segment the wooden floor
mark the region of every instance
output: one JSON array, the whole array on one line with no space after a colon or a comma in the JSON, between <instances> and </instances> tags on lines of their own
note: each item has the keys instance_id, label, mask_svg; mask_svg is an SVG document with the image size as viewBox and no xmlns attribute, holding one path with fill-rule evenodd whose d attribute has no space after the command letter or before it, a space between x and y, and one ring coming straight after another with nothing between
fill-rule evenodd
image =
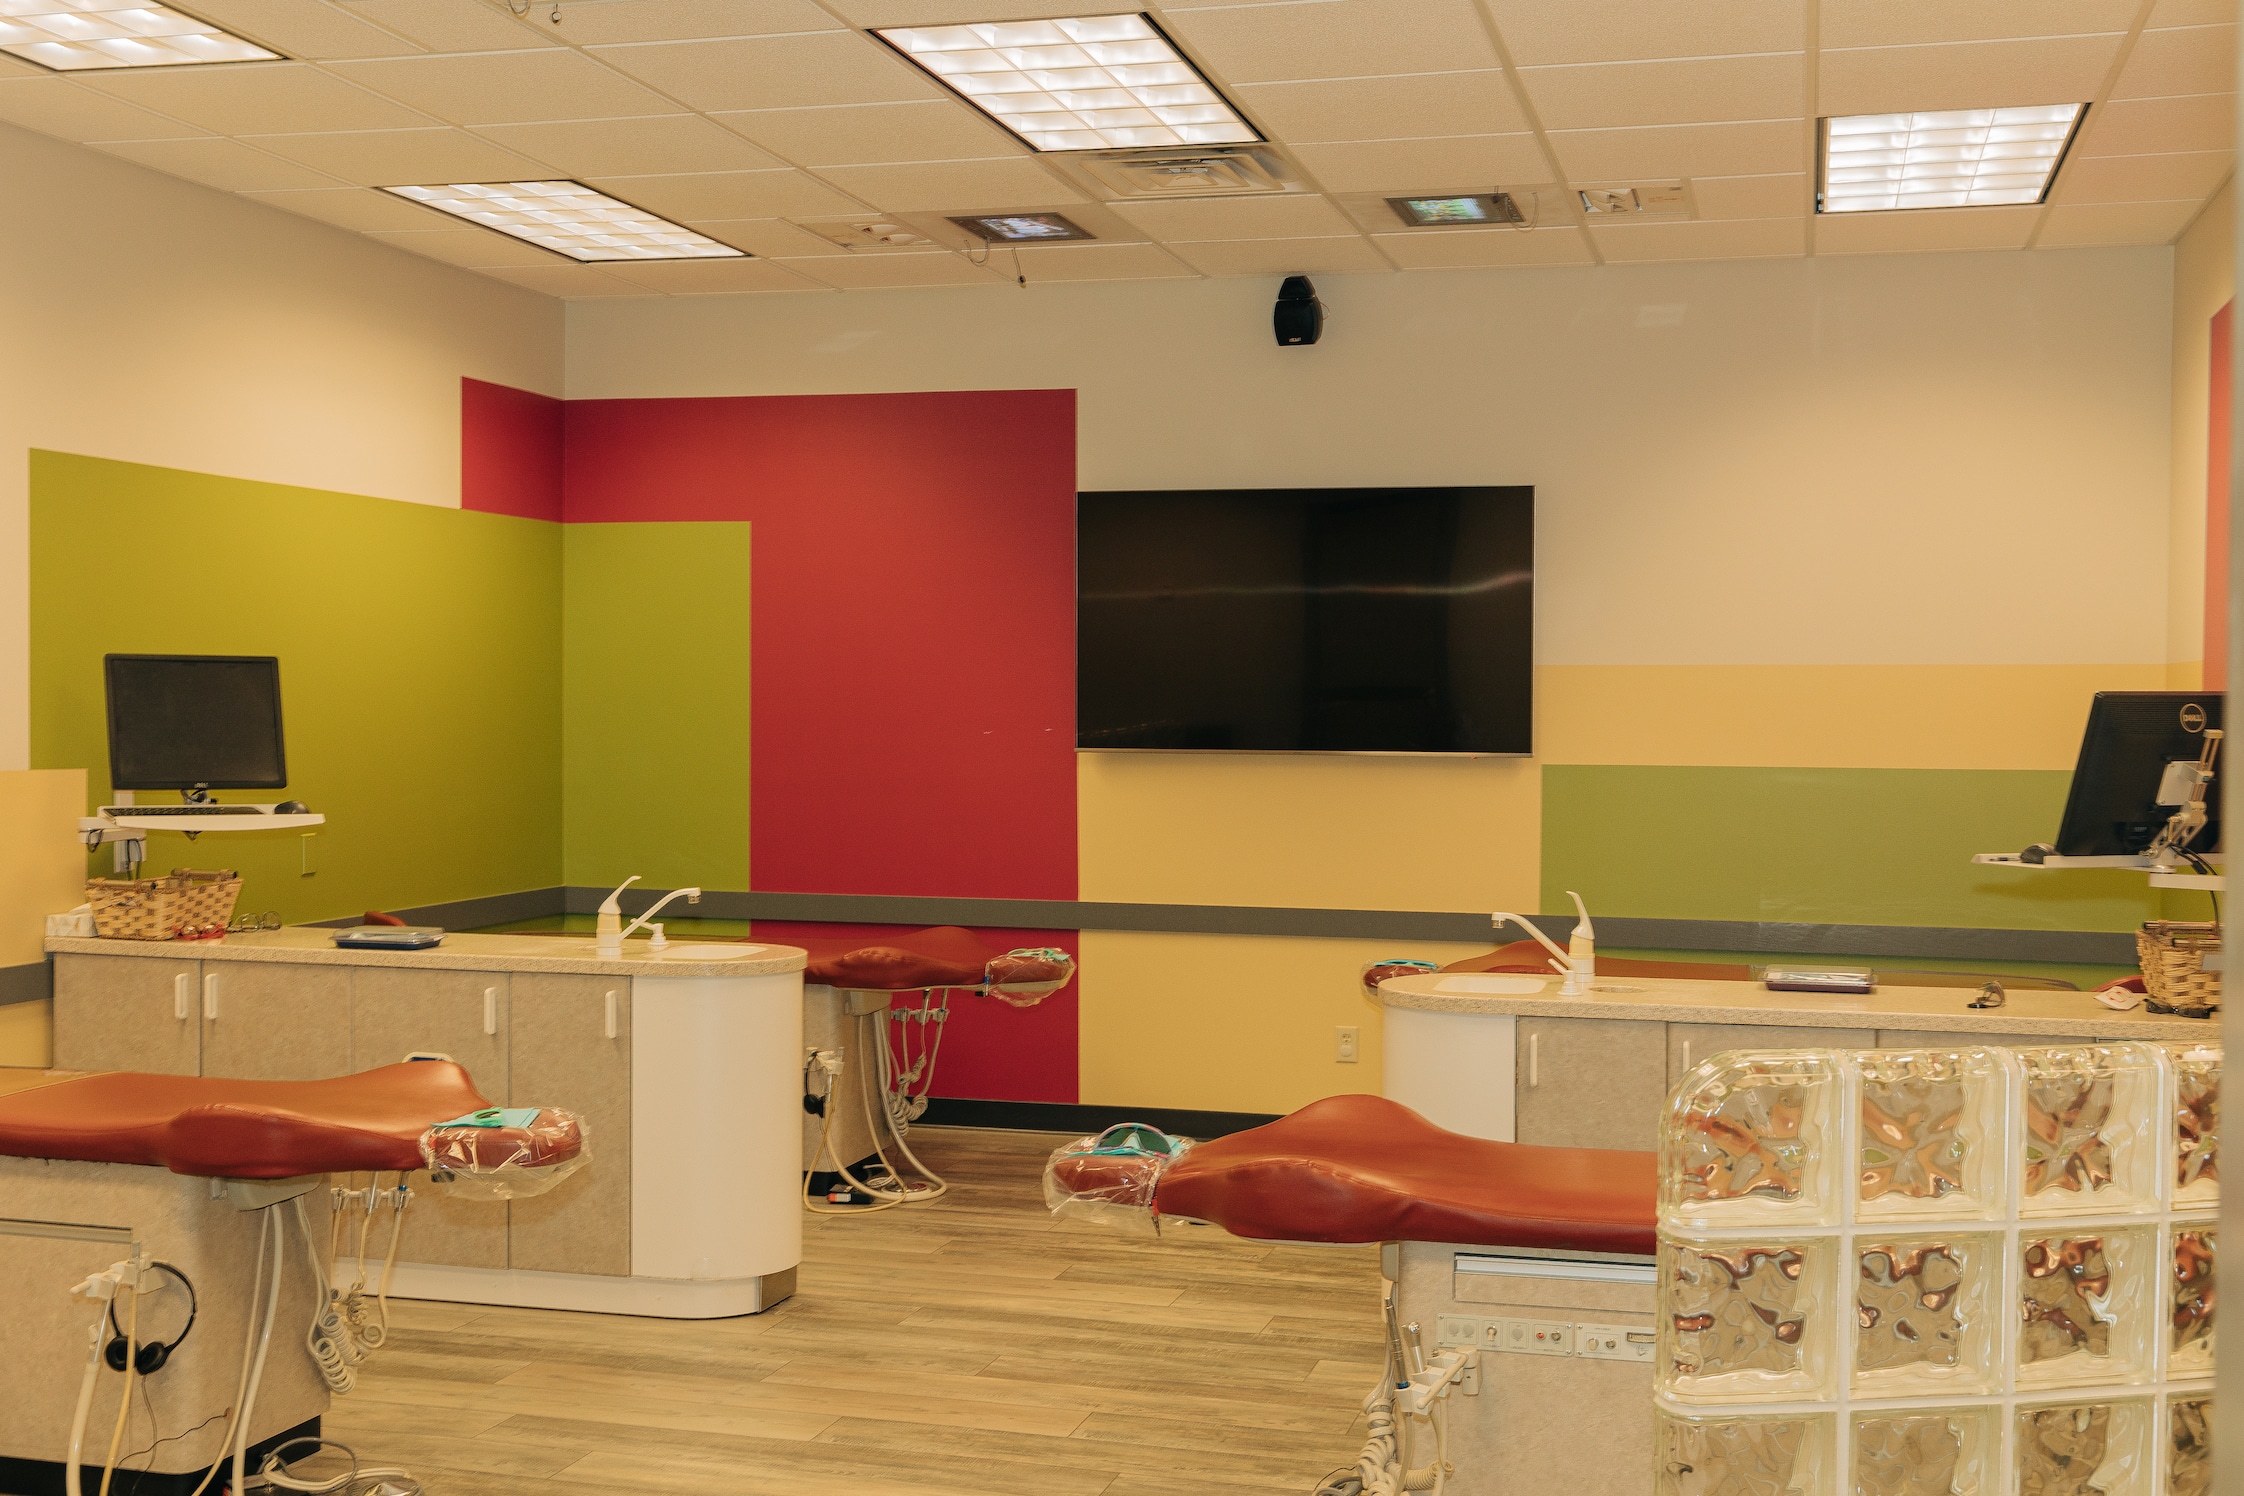
<instances>
[{"instance_id":1,"label":"wooden floor","mask_svg":"<svg viewBox=\"0 0 2244 1496\"><path fill-rule=\"evenodd\" d=\"M852 1496L1139 1496L1249 1492L1301 1493L1354 1457L1362 1436L1357 1404L1379 1371L1377 1248L1266 1247L1204 1228L1173 1230L1160 1241L1050 1218L1040 1198L1040 1163L1059 1138L1038 1134L920 1129L913 1143L953 1187L945 1201L856 1218L809 1217L798 1295L766 1314L703 1323L416 1303L394 1305L392 1338L329 1416L326 1429L370 1462L407 1467L434 1496L524 1496L547 1492L848 1493Z\"/></svg>"}]
</instances>

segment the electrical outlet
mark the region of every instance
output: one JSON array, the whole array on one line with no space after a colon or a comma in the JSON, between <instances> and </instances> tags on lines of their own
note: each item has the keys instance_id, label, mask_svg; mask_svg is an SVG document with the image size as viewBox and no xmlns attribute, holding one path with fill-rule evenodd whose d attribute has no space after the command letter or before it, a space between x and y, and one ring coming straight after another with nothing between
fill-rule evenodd
<instances>
[{"instance_id":1,"label":"electrical outlet","mask_svg":"<svg viewBox=\"0 0 2244 1496\"><path fill-rule=\"evenodd\" d=\"M1654 1358L1655 1331L1643 1327L1606 1324L1580 1323L1575 1326L1575 1355L1582 1358L1650 1363Z\"/></svg>"},{"instance_id":2,"label":"electrical outlet","mask_svg":"<svg viewBox=\"0 0 2244 1496\"><path fill-rule=\"evenodd\" d=\"M1335 1048L1335 1060L1340 1063L1356 1063L1359 1059L1359 1030L1357 1026L1350 1025L1336 1027Z\"/></svg>"}]
</instances>

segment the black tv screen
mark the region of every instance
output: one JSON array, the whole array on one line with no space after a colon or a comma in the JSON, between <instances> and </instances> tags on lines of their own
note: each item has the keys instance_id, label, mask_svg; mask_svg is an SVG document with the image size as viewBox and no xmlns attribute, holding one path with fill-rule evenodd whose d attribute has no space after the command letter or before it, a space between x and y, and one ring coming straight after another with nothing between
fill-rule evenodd
<instances>
[{"instance_id":1,"label":"black tv screen","mask_svg":"<svg viewBox=\"0 0 2244 1496\"><path fill-rule=\"evenodd\" d=\"M168 656L111 654L104 657L112 787L118 789L274 788L286 785L277 657Z\"/></svg>"},{"instance_id":2,"label":"black tv screen","mask_svg":"<svg viewBox=\"0 0 2244 1496\"><path fill-rule=\"evenodd\" d=\"M1078 500L1078 747L1092 749L1381 752L1526 755L1531 751L1533 592L1533 489L1528 487L1381 488L1086 492Z\"/></svg>"}]
</instances>

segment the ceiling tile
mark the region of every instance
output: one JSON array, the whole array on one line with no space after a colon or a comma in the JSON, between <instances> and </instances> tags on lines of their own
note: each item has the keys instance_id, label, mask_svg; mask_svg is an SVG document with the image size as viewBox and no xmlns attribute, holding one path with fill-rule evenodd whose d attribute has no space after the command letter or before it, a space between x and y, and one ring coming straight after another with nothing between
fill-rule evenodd
<instances>
[{"instance_id":1,"label":"ceiling tile","mask_svg":"<svg viewBox=\"0 0 2244 1496\"><path fill-rule=\"evenodd\" d=\"M1492 187L1553 180L1554 172L1531 133L1422 140L1377 141L1297 146L1291 152L1330 192L1389 192L1486 191Z\"/></svg>"},{"instance_id":2,"label":"ceiling tile","mask_svg":"<svg viewBox=\"0 0 2244 1496\"><path fill-rule=\"evenodd\" d=\"M1083 197L1029 157L988 160L826 168L820 173L827 181L882 210L894 212L927 211L967 213L1028 209L1083 201Z\"/></svg>"},{"instance_id":3,"label":"ceiling tile","mask_svg":"<svg viewBox=\"0 0 2244 1496\"><path fill-rule=\"evenodd\" d=\"M328 187L336 185L333 179L230 139L213 137L189 139L128 142L103 145L97 148L194 182L228 191Z\"/></svg>"},{"instance_id":4,"label":"ceiling tile","mask_svg":"<svg viewBox=\"0 0 2244 1496\"><path fill-rule=\"evenodd\" d=\"M1801 115L1805 107L1806 62L1803 53L1753 56L1522 68L1521 82L1547 129L1612 128L1734 120L1789 119Z\"/></svg>"},{"instance_id":5,"label":"ceiling tile","mask_svg":"<svg viewBox=\"0 0 2244 1496\"><path fill-rule=\"evenodd\" d=\"M1205 8L1164 8L1163 20L1191 51L1229 83L1416 73L1497 66L1496 53L1469 0L1322 0L1318 3L1266 7L1230 5Z\"/></svg>"},{"instance_id":6,"label":"ceiling tile","mask_svg":"<svg viewBox=\"0 0 2244 1496\"><path fill-rule=\"evenodd\" d=\"M2052 207L2036 245L2049 248L2121 245L2159 245L2169 243L2187 228L2202 208L2201 202L2176 202Z\"/></svg>"},{"instance_id":7,"label":"ceiling tile","mask_svg":"<svg viewBox=\"0 0 2244 1496\"><path fill-rule=\"evenodd\" d=\"M462 267L531 266L565 263L565 258L494 230L471 227L453 227L395 231L391 230L369 231L369 237L396 247Z\"/></svg>"},{"instance_id":8,"label":"ceiling tile","mask_svg":"<svg viewBox=\"0 0 2244 1496\"><path fill-rule=\"evenodd\" d=\"M739 40L627 45L593 49L601 59L700 110L739 110L903 101L944 97L942 89L875 39L854 33L836 32Z\"/></svg>"},{"instance_id":9,"label":"ceiling tile","mask_svg":"<svg viewBox=\"0 0 2244 1496\"><path fill-rule=\"evenodd\" d=\"M2233 167L2233 151L2215 151L2085 158L2067 162L2049 200L2066 204L2165 201L2206 198L2227 178Z\"/></svg>"},{"instance_id":10,"label":"ceiling tile","mask_svg":"<svg viewBox=\"0 0 2244 1496\"><path fill-rule=\"evenodd\" d=\"M838 25L833 16L809 0L571 0L564 8L564 22L554 33L577 46L629 42L741 37L836 30Z\"/></svg>"},{"instance_id":11,"label":"ceiling tile","mask_svg":"<svg viewBox=\"0 0 2244 1496\"><path fill-rule=\"evenodd\" d=\"M351 12L440 52L498 51L528 47L565 45L564 39L546 34L555 29L539 20L516 19L507 13L503 5L481 0L348 0Z\"/></svg>"},{"instance_id":12,"label":"ceiling tile","mask_svg":"<svg viewBox=\"0 0 2244 1496\"><path fill-rule=\"evenodd\" d=\"M946 252L925 254L846 255L784 261L787 268L831 286L849 289L960 285L995 286L1000 282L992 270L974 265L959 255Z\"/></svg>"},{"instance_id":13,"label":"ceiling tile","mask_svg":"<svg viewBox=\"0 0 2244 1496\"><path fill-rule=\"evenodd\" d=\"M2042 209L2030 206L1853 213L1816 216L1813 220L1813 251L1819 255L1954 250L2011 249L2023 247Z\"/></svg>"},{"instance_id":14,"label":"ceiling tile","mask_svg":"<svg viewBox=\"0 0 2244 1496\"><path fill-rule=\"evenodd\" d=\"M1592 257L1580 229L1569 226L1532 230L1507 230L1428 231L1374 235L1374 241L1385 254L1406 270L1592 264Z\"/></svg>"},{"instance_id":15,"label":"ceiling tile","mask_svg":"<svg viewBox=\"0 0 2244 1496\"><path fill-rule=\"evenodd\" d=\"M498 267L483 269L480 273L544 294L568 300L609 299L621 297L651 297L658 293L622 280L588 265L550 264L545 266L512 268Z\"/></svg>"},{"instance_id":16,"label":"ceiling tile","mask_svg":"<svg viewBox=\"0 0 2244 1496\"><path fill-rule=\"evenodd\" d=\"M465 125L488 125L559 119L592 119L658 115L677 112L678 106L581 54L564 49L370 61L332 65L336 72L447 121Z\"/></svg>"},{"instance_id":17,"label":"ceiling tile","mask_svg":"<svg viewBox=\"0 0 2244 1496\"><path fill-rule=\"evenodd\" d=\"M316 60L404 55L423 51L419 45L366 22L348 8L321 0L192 0L194 14L295 58Z\"/></svg>"},{"instance_id":18,"label":"ceiling tile","mask_svg":"<svg viewBox=\"0 0 2244 1496\"><path fill-rule=\"evenodd\" d=\"M376 95L305 63L233 65L224 68L122 70L85 77L87 86L122 100L168 114L219 133L236 135L388 129L432 123L426 116Z\"/></svg>"},{"instance_id":19,"label":"ceiling tile","mask_svg":"<svg viewBox=\"0 0 2244 1496\"><path fill-rule=\"evenodd\" d=\"M1139 244L1080 244L1022 247L1019 252L1020 271L1032 286L1045 282L1062 282L1192 278L1196 273L1158 246ZM1011 252L992 252L992 264L1010 275L1013 265Z\"/></svg>"},{"instance_id":20,"label":"ceiling tile","mask_svg":"<svg viewBox=\"0 0 2244 1496\"><path fill-rule=\"evenodd\" d=\"M1545 0L1492 0L1490 7L1516 63L1522 66L1660 58L1713 57L1801 50L1805 44L1805 15L1801 0L1727 0L1711 5L1648 5L1617 0L1579 0L1557 5Z\"/></svg>"},{"instance_id":21,"label":"ceiling tile","mask_svg":"<svg viewBox=\"0 0 2244 1496\"><path fill-rule=\"evenodd\" d=\"M1648 223L1593 227L1592 231L1599 251L1609 263L1801 256L1805 251L1807 227L1804 217L1790 219Z\"/></svg>"},{"instance_id":22,"label":"ceiling tile","mask_svg":"<svg viewBox=\"0 0 2244 1496\"><path fill-rule=\"evenodd\" d=\"M2151 28L2161 28L2232 23L2237 20L2238 8L2236 0L2157 0L2148 23Z\"/></svg>"},{"instance_id":23,"label":"ceiling tile","mask_svg":"<svg viewBox=\"0 0 2244 1496\"><path fill-rule=\"evenodd\" d=\"M765 258L799 257L826 254L846 254L851 252L787 221L777 218L684 220L688 227L728 245Z\"/></svg>"},{"instance_id":24,"label":"ceiling tile","mask_svg":"<svg viewBox=\"0 0 2244 1496\"><path fill-rule=\"evenodd\" d=\"M2173 151L2228 149L2234 143L2236 124L2236 96L2230 92L2176 97L2113 101L2093 109L2073 152L2074 158L2150 154Z\"/></svg>"},{"instance_id":25,"label":"ceiling tile","mask_svg":"<svg viewBox=\"0 0 2244 1496\"><path fill-rule=\"evenodd\" d=\"M1530 126L1501 70L1478 70L1373 78L1353 78L1232 87L1231 95L1278 139L1290 144L1521 132Z\"/></svg>"},{"instance_id":26,"label":"ceiling tile","mask_svg":"<svg viewBox=\"0 0 2244 1496\"><path fill-rule=\"evenodd\" d=\"M365 188L325 188L247 193L252 200L355 231L458 228L457 221L391 193Z\"/></svg>"},{"instance_id":27,"label":"ceiling tile","mask_svg":"<svg viewBox=\"0 0 2244 1496\"><path fill-rule=\"evenodd\" d=\"M1068 5L1051 0L832 0L831 9L855 27L866 28L912 25L943 25L1008 20L1043 19L1068 10Z\"/></svg>"},{"instance_id":28,"label":"ceiling tile","mask_svg":"<svg viewBox=\"0 0 2244 1496\"><path fill-rule=\"evenodd\" d=\"M1744 122L1553 132L1550 139L1568 179L1579 181L1633 181L1660 178L1798 173L1812 165L1812 138L1806 120Z\"/></svg>"},{"instance_id":29,"label":"ceiling tile","mask_svg":"<svg viewBox=\"0 0 2244 1496\"><path fill-rule=\"evenodd\" d=\"M1750 176L1700 176L1690 182L1698 219L1706 221L1778 218L1804 216L1810 208L1811 180L1804 172Z\"/></svg>"},{"instance_id":30,"label":"ceiling tile","mask_svg":"<svg viewBox=\"0 0 2244 1496\"><path fill-rule=\"evenodd\" d=\"M1115 212L1159 241L1176 243L1184 241L1290 239L1355 234L1355 227L1338 208L1324 198L1309 194L1187 202L1119 202L1110 205Z\"/></svg>"},{"instance_id":31,"label":"ceiling tile","mask_svg":"<svg viewBox=\"0 0 2244 1496\"><path fill-rule=\"evenodd\" d=\"M0 78L0 120L72 141L129 140L194 137L207 133L198 127L173 120L85 88L65 77Z\"/></svg>"},{"instance_id":32,"label":"ceiling tile","mask_svg":"<svg viewBox=\"0 0 2244 1496\"><path fill-rule=\"evenodd\" d=\"M573 177L607 176L768 169L784 165L733 133L697 115L671 115L648 118L558 122L483 127L478 133L504 147L529 155Z\"/></svg>"},{"instance_id":33,"label":"ceiling tile","mask_svg":"<svg viewBox=\"0 0 2244 1496\"><path fill-rule=\"evenodd\" d=\"M1927 5L1921 0L1820 0L1818 33L1821 46L1831 49L2124 32L2132 25L2141 0L1973 0L1969 4Z\"/></svg>"},{"instance_id":34,"label":"ceiling tile","mask_svg":"<svg viewBox=\"0 0 2244 1496\"><path fill-rule=\"evenodd\" d=\"M544 164L517 155L458 129L433 128L366 132L269 135L254 137L253 144L360 186L378 186L550 179L556 173Z\"/></svg>"},{"instance_id":35,"label":"ceiling tile","mask_svg":"<svg viewBox=\"0 0 2244 1496\"><path fill-rule=\"evenodd\" d=\"M1374 273L1389 272L1392 267L1366 239L1354 237L1263 239L1171 245L1172 252L1201 273L1209 276Z\"/></svg>"},{"instance_id":36,"label":"ceiling tile","mask_svg":"<svg viewBox=\"0 0 2244 1496\"><path fill-rule=\"evenodd\" d=\"M803 173L785 169L764 171L625 176L593 178L587 184L630 203L679 222L861 212L862 205Z\"/></svg>"},{"instance_id":37,"label":"ceiling tile","mask_svg":"<svg viewBox=\"0 0 2244 1496\"><path fill-rule=\"evenodd\" d=\"M1015 138L980 119L967 105L947 98L904 103L729 112L716 116L721 123L798 165L809 167L857 164L982 159L1024 152Z\"/></svg>"},{"instance_id":38,"label":"ceiling tile","mask_svg":"<svg viewBox=\"0 0 2244 1496\"><path fill-rule=\"evenodd\" d=\"M11 76L40 77L53 76L51 71L11 56L0 55L0 76Z\"/></svg>"},{"instance_id":39,"label":"ceiling tile","mask_svg":"<svg viewBox=\"0 0 2244 1496\"><path fill-rule=\"evenodd\" d=\"M2117 100L2236 91L2236 44L2233 24L2145 31L2139 36L2112 96Z\"/></svg>"},{"instance_id":40,"label":"ceiling tile","mask_svg":"<svg viewBox=\"0 0 2244 1496\"><path fill-rule=\"evenodd\" d=\"M615 277L669 295L696 295L768 292L821 292L828 288L769 260L717 260L620 263L601 267Z\"/></svg>"},{"instance_id":41,"label":"ceiling tile","mask_svg":"<svg viewBox=\"0 0 2244 1496\"><path fill-rule=\"evenodd\" d=\"M1821 55L1818 107L1827 116L1919 110L1940 110L2080 102L2096 97L2125 37L2118 35L2087 36L1824 51Z\"/></svg>"}]
</instances>

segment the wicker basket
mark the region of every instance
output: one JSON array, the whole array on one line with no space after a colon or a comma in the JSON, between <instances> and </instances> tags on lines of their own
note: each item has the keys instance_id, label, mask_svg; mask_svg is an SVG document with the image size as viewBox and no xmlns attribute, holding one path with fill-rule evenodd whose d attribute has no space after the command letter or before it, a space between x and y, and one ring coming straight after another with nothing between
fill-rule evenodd
<instances>
[{"instance_id":1,"label":"wicker basket","mask_svg":"<svg viewBox=\"0 0 2244 1496\"><path fill-rule=\"evenodd\" d=\"M222 934L231 918L242 885L239 876L231 871L174 870L168 877L136 880L88 879L85 891L100 938L162 941L183 935Z\"/></svg>"},{"instance_id":2,"label":"wicker basket","mask_svg":"<svg viewBox=\"0 0 2244 1496\"><path fill-rule=\"evenodd\" d=\"M2220 1006L2220 972L2204 970L2205 957L2221 950L2220 926L2214 922L2149 921L2137 932L2138 955L2149 1005L2197 1016Z\"/></svg>"}]
</instances>

